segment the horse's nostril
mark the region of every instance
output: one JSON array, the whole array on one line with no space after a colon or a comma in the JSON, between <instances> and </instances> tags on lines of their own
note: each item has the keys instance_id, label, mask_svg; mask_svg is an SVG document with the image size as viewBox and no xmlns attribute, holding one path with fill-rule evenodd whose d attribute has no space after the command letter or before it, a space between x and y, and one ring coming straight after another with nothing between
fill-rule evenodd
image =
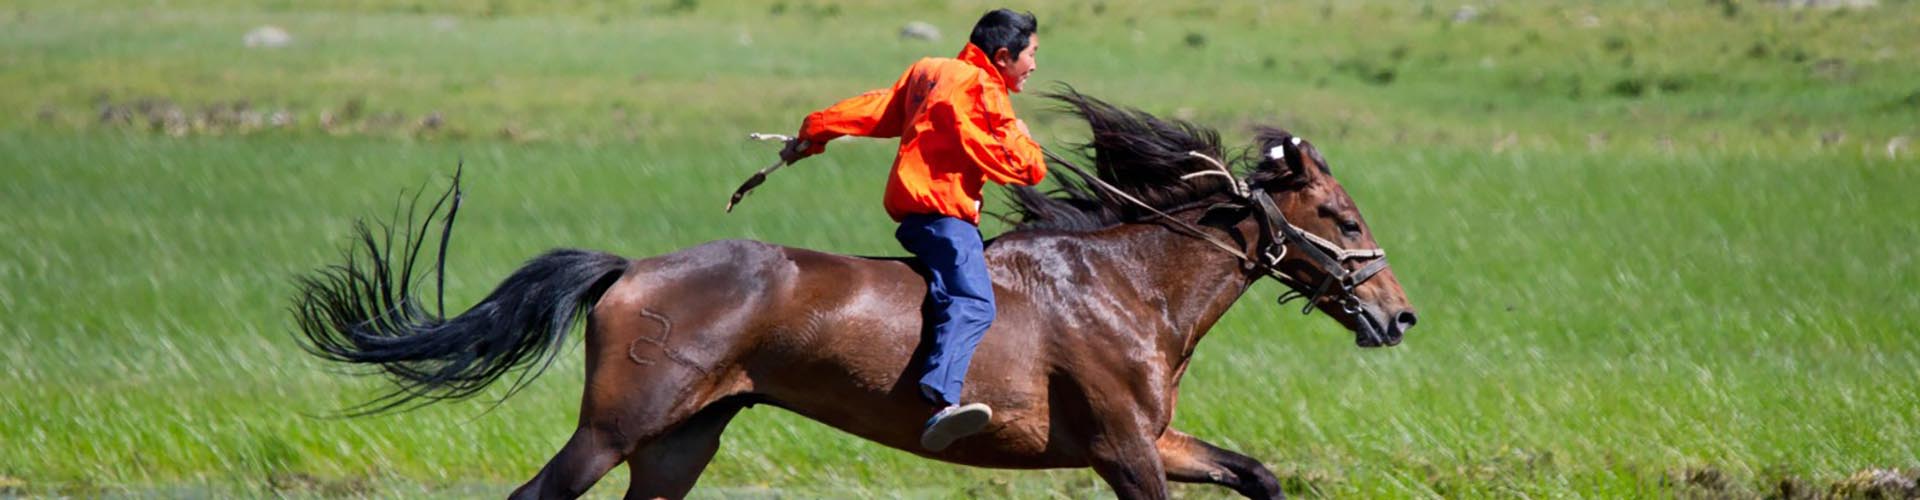
<instances>
[{"instance_id":1,"label":"horse's nostril","mask_svg":"<svg viewBox=\"0 0 1920 500\"><path fill-rule=\"evenodd\" d=\"M1415 325L1417 321L1416 315L1410 311L1403 311L1396 315L1395 319L1396 325L1398 330L1403 332L1409 329Z\"/></svg>"}]
</instances>

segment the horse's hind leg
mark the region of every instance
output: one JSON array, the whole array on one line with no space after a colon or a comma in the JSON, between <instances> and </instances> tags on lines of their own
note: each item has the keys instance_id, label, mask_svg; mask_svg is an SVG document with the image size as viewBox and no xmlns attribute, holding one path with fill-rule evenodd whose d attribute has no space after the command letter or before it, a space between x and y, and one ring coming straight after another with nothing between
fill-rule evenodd
<instances>
[{"instance_id":1,"label":"horse's hind leg","mask_svg":"<svg viewBox=\"0 0 1920 500\"><path fill-rule=\"evenodd\" d=\"M582 404L580 424L567 444L532 480L515 492L514 498L573 498L582 495L609 470L637 449L673 435L675 428L681 427L712 401L714 383L691 371L658 365L645 367L629 364L615 368L590 362L586 395Z\"/></svg>"},{"instance_id":2,"label":"horse's hind leg","mask_svg":"<svg viewBox=\"0 0 1920 500\"><path fill-rule=\"evenodd\" d=\"M546 464L535 478L514 491L510 498L521 499L574 498L581 495L618 462L625 447L619 440L617 434L583 426L578 428L561 451Z\"/></svg>"},{"instance_id":3,"label":"horse's hind leg","mask_svg":"<svg viewBox=\"0 0 1920 500\"><path fill-rule=\"evenodd\" d=\"M1156 443L1169 480L1181 482L1209 483L1227 486L1250 499L1285 498L1277 480L1269 470L1257 460L1238 453L1217 447L1179 431L1168 428Z\"/></svg>"},{"instance_id":4,"label":"horse's hind leg","mask_svg":"<svg viewBox=\"0 0 1920 500\"><path fill-rule=\"evenodd\" d=\"M715 401L729 387L707 367L669 359L656 351L667 346L661 340L673 323L651 318L658 315L628 305L617 284L596 308L588 323L586 377L578 428L565 447L532 480L515 492L514 498L572 498L581 495L624 458L631 456L635 450L666 436ZM657 349L649 355L641 351L643 346Z\"/></svg>"},{"instance_id":5,"label":"horse's hind leg","mask_svg":"<svg viewBox=\"0 0 1920 500\"><path fill-rule=\"evenodd\" d=\"M625 499L682 498L693 488L699 477L718 449L721 435L730 421L742 408L740 404L723 401L702 410L679 427L650 442L627 458L632 482Z\"/></svg>"}]
</instances>

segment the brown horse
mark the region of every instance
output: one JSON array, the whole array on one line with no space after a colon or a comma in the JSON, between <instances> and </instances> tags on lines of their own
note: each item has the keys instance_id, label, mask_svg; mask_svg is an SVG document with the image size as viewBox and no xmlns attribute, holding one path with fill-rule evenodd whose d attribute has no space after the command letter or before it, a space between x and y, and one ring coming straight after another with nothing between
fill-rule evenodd
<instances>
[{"instance_id":1,"label":"brown horse","mask_svg":"<svg viewBox=\"0 0 1920 500\"><path fill-rule=\"evenodd\" d=\"M1123 498L1165 498L1168 481L1219 483L1255 499L1282 497L1278 481L1261 462L1170 428L1179 384L1198 341L1256 280L1274 276L1355 332L1360 346L1394 345L1414 322L1412 309L1351 200L1312 145L1278 129L1261 129L1255 148L1232 159L1247 172L1241 180L1213 161L1222 152L1215 131L1106 104L1068 89L1052 96L1091 124L1094 173L1062 172L1058 192L1013 189L1016 228L992 240L985 250L999 302L998 315L972 363L964 400L987 403L997 410L986 430L937 453L918 448L921 425L937 408L922 401L914 384L927 342L921 311L926 289L923 271L911 259L854 257L747 241L721 241L641 260L581 250L556 250L531 260L473 308L452 318L426 312L409 288L427 224L388 229L385 241L361 227L363 256L307 277L295 309L307 349L327 359L375 365L393 378L398 390L368 404L373 412L469 395L516 371L516 390L548 364L579 313L586 312L586 382L577 430L558 454L514 498L575 497L624 460L632 471L628 498L680 497L688 493L718 448L721 434L736 413L757 403L780 407L866 439L933 459L974 466L1019 469L1092 467Z\"/></svg>"}]
</instances>

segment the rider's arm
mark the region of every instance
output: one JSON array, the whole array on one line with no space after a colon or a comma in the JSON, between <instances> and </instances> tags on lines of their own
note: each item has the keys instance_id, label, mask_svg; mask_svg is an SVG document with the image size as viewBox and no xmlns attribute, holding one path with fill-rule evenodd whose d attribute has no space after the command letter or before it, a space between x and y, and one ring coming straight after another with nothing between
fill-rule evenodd
<instances>
[{"instance_id":1,"label":"rider's arm","mask_svg":"<svg viewBox=\"0 0 1920 500\"><path fill-rule=\"evenodd\" d=\"M826 143L836 138L849 135L882 138L897 137L901 134L906 111L898 100L903 86L911 73L911 69L890 88L873 90L845 100L809 115L804 122L796 138L807 143L806 156L823 152Z\"/></svg>"}]
</instances>

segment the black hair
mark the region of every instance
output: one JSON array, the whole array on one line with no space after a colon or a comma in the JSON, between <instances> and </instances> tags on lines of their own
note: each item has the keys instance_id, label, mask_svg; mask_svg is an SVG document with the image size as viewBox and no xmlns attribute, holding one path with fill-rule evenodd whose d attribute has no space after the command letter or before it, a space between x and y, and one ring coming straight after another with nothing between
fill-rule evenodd
<instances>
[{"instance_id":1,"label":"black hair","mask_svg":"<svg viewBox=\"0 0 1920 500\"><path fill-rule=\"evenodd\" d=\"M1191 176L1195 172L1214 171L1218 168L1187 153L1197 152L1240 167L1249 184L1264 187L1276 193L1302 190L1310 184L1308 162L1321 173L1330 174L1326 161L1312 144L1280 128L1256 126L1255 147L1228 157L1220 144L1218 131L1179 119L1163 119L1134 108L1118 106L1080 93L1065 85L1044 95L1087 122L1093 137L1077 148L1092 162L1091 172L1065 167L1050 178L1060 187L1048 192L1035 187L1011 185L1005 188L1012 196L1011 213L993 215L1015 226L1009 233L1033 230L1076 232L1098 230L1118 224L1152 218L1156 213L1092 184L1097 179L1162 212L1172 212L1211 202L1231 201L1232 183L1218 176ZM1267 154L1277 147L1286 152L1283 159L1270 158Z\"/></svg>"},{"instance_id":2,"label":"black hair","mask_svg":"<svg viewBox=\"0 0 1920 500\"><path fill-rule=\"evenodd\" d=\"M1031 12L1021 13L1003 8L990 11L983 15L975 25L970 36L969 42L978 47L991 58L1002 47L1016 56L1027 48L1030 36L1037 32L1037 20Z\"/></svg>"},{"instance_id":3,"label":"black hair","mask_svg":"<svg viewBox=\"0 0 1920 500\"><path fill-rule=\"evenodd\" d=\"M1223 158L1218 131L1182 120L1164 120L1140 110L1113 105L1063 85L1059 90L1044 95L1086 121L1092 130L1090 141L1077 147L1094 161L1091 173L1071 169L1053 177L1060 189L1050 194L1028 186L1011 186L1014 213L1002 218L1016 224L1015 231L1030 229L1089 231L1151 216L1153 212L1093 185L1092 178L1110 185L1158 210L1173 210L1231 192L1231 182L1216 176L1188 176L1192 173L1217 168L1188 154L1193 151L1215 158Z\"/></svg>"}]
</instances>

